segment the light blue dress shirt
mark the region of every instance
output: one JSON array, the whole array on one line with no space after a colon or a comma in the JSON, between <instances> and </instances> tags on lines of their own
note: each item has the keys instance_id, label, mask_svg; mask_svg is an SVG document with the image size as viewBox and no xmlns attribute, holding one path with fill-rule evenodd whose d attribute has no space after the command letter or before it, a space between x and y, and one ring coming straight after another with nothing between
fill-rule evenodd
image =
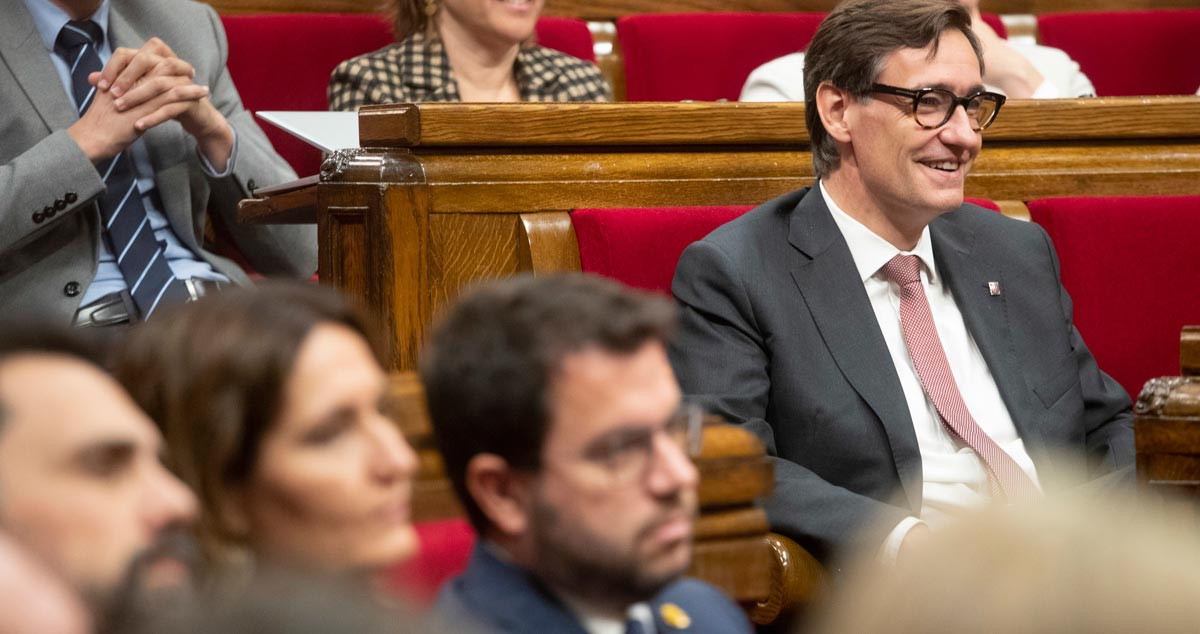
<instances>
[{"instance_id":1,"label":"light blue dress shirt","mask_svg":"<svg viewBox=\"0 0 1200 634\"><path fill-rule=\"evenodd\" d=\"M230 281L183 244L173 232L166 217L163 213L148 150L144 141L140 138L129 147L139 192L156 239L165 245L164 254L175 276L180 279L196 278L224 282ZM59 75L67 95L74 102L70 69L65 61L54 53L54 45L63 26L72 18L49 0L24 0L32 16L38 32ZM82 296L80 305L84 306L107 294L128 289L106 240L101 240L96 275ZM96 49L102 63L106 64L113 53L108 29L110 0L105 0L91 19L97 23L105 35L104 43ZM236 132L233 149L224 171L220 173L216 172L203 154L199 154L203 168L211 177L224 177L232 172L237 152Z\"/></svg>"}]
</instances>

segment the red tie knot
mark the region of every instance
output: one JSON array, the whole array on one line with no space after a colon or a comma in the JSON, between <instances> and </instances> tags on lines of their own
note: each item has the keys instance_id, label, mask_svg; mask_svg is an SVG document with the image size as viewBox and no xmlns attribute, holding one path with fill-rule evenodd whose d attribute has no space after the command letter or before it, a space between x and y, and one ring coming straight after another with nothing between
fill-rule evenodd
<instances>
[{"instance_id":1,"label":"red tie knot","mask_svg":"<svg viewBox=\"0 0 1200 634\"><path fill-rule=\"evenodd\" d=\"M902 287L912 283L920 281L920 262L918 256L912 255L897 255L883 266L883 270L888 278Z\"/></svg>"}]
</instances>

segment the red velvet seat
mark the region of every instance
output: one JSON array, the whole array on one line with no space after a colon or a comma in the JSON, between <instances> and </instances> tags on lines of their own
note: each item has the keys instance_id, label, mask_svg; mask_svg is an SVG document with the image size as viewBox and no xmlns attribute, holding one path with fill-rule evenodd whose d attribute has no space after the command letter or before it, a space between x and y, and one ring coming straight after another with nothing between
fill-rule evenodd
<instances>
[{"instance_id":1,"label":"red velvet seat","mask_svg":"<svg viewBox=\"0 0 1200 634\"><path fill-rule=\"evenodd\" d=\"M617 21L617 31L626 68L626 94L629 101L736 100L749 73L765 62L805 48L823 17L823 13L698 13L694 14L654 14L626 16Z\"/></svg>"},{"instance_id":2,"label":"red velvet seat","mask_svg":"<svg viewBox=\"0 0 1200 634\"><path fill-rule=\"evenodd\" d=\"M1192 95L1200 85L1200 64L1196 60L1196 38L1200 31L1200 10L1185 9L1055 14L1038 16L1039 36L1043 44L1065 50L1077 62L1092 81L1099 96L1142 95Z\"/></svg>"},{"instance_id":3,"label":"red velvet seat","mask_svg":"<svg viewBox=\"0 0 1200 634\"><path fill-rule=\"evenodd\" d=\"M1063 284L1073 298L1075 322L1102 369L1109 373L1135 398L1148 378L1179 374L1179 339L1181 326L1200 322L1200 196L1179 197L1065 198L1029 201L1028 206L1033 220L1042 225L1052 238L1060 258Z\"/></svg>"},{"instance_id":4,"label":"red velvet seat","mask_svg":"<svg viewBox=\"0 0 1200 634\"><path fill-rule=\"evenodd\" d=\"M540 17L536 26L536 39L538 44L588 61L595 62L594 41L586 22L578 18L564 17Z\"/></svg>"},{"instance_id":5,"label":"red velvet seat","mask_svg":"<svg viewBox=\"0 0 1200 634\"><path fill-rule=\"evenodd\" d=\"M806 48L825 13L695 13L691 14L653 14L625 16L617 21L617 30L626 69L626 94L629 101L737 100L748 76L757 67L771 60ZM1007 33L998 16L985 13L984 18L1003 37Z\"/></svg>"},{"instance_id":6,"label":"red velvet seat","mask_svg":"<svg viewBox=\"0 0 1200 634\"><path fill-rule=\"evenodd\" d=\"M385 47L393 41L391 26L383 17L371 14L295 14L281 14L221 16L229 42L228 68L247 110L319 111L328 109L326 89L331 72L341 61ZM537 26L537 39L543 45L594 62L592 38L585 22L572 18L541 18ZM283 131L264 123L262 127L276 149L302 177L319 172L321 157L319 150Z\"/></svg>"},{"instance_id":7,"label":"red velvet seat","mask_svg":"<svg viewBox=\"0 0 1200 634\"><path fill-rule=\"evenodd\" d=\"M432 605L441 586L447 581L464 570L477 537L466 519L457 518L446 520L419 523L415 525L421 548L412 559L386 572L385 582L389 588L405 599L418 605L425 606Z\"/></svg>"},{"instance_id":8,"label":"red velvet seat","mask_svg":"<svg viewBox=\"0 0 1200 634\"><path fill-rule=\"evenodd\" d=\"M248 111L285 110L318 111L327 109L326 88L332 70L343 60L381 48L393 40L389 23L381 17L370 14L271 14L221 16L229 41L228 69ZM295 137L266 123L262 123L265 132L276 149L301 177L318 173L321 159L320 151Z\"/></svg>"},{"instance_id":9,"label":"red velvet seat","mask_svg":"<svg viewBox=\"0 0 1200 634\"><path fill-rule=\"evenodd\" d=\"M576 209L571 216L579 247L582 271L609 277L634 287L669 294L671 282L680 256L685 248L723 224L738 217L754 207L750 205L734 206L673 207L593 209ZM992 201L968 198L968 201L998 211L998 207Z\"/></svg>"}]
</instances>

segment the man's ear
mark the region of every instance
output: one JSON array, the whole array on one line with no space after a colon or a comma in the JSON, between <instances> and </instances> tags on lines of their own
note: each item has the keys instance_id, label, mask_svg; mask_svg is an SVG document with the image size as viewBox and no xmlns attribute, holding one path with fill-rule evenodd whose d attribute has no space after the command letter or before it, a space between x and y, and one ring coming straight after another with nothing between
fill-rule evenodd
<instances>
[{"instance_id":1,"label":"man's ear","mask_svg":"<svg viewBox=\"0 0 1200 634\"><path fill-rule=\"evenodd\" d=\"M815 104L823 126L829 135L838 142L849 143L851 138L849 121L847 116L853 97L847 92L826 81L819 84L815 100Z\"/></svg>"},{"instance_id":2,"label":"man's ear","mask_svg":"<svg viewBox=\"0 0 1200 634\"><path fill-rule=\"evenodd\" d=\"M512 469L504 458L491 453L481 453L471 458L467 464L465 481L466 487L475 502L490 521L497 531L508 536L518 536L526 531L530 521L530 477Z\"/></svg>"}]
</instances>

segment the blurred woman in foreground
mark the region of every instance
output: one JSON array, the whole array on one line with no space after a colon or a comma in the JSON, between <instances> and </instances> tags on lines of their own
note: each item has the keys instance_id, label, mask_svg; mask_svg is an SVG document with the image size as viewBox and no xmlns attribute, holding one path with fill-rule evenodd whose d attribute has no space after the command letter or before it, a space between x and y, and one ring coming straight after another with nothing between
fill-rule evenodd
<instances>
[{"instance_id":1,"label":"blurred woman in foreground","mask_svg":"<svg viewBox=\"0 0 1200 634\"><path fill-rule=\"evenodd\" d=\"M409 509L416 457L394 423L379 412L387 380L363 317L333 290L309 284L267 284L254 288L229 290L180 307L135 329L117 363L116 376L163 430L170 467L195 490L203 508L198 531L209 574L220 580L247 576L256 566L307 569L367 576L411 557L417 546Z\"/></svg>"}]
</instances>

